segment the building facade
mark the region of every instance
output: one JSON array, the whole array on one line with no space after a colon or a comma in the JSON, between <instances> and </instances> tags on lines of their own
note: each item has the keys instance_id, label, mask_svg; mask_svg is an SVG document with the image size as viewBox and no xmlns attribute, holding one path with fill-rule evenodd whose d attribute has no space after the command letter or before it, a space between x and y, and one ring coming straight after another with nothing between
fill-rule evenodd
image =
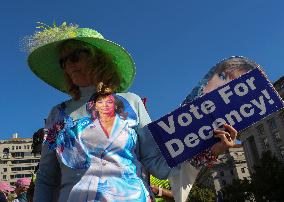
<instances>
[{"instance_id":1,"label":"building facade","mask_svg":"<svg viewBox=\"0 0 284 202\"><path fill-rule=\"evenodd\" d=\"M212 168L212 174L214 187L216 191L217 192L227 185L232 184L233 180L238 180L238 179L242 180L246 179L250 179L250 175L246 161L243 148L242 147L240 148L231 148L223 154L218 157L219 163Z\"/></svg>"},{"instance_id":2,"label":"building facade","mask_svg":"<svg viewBox=\"0 0 284 202\"><path fill-rule=\"evenodd\" d=\"M0 181L7 181L12 185L20 178L28 177L32 177L32 173L34 172L35 168L40 160L40 155L35 156L31 153L32 149L32 138L18 138L16 133L11 139L5 140L0 140Z\"/></svg>"},{"instance_id":3,"label":"building facade","mask_svg":"<svg viewBox=\"0 0 284 202\"><path fill-rule=\"evenodd\" d=\"M248 166L250 172L253 172L253 168L255 164L257 164L263 152L269 150L282 162L284 163L284 111L283 109L274 113L262 120L258 122L242 132L241 131L240 138L243 145ZM278 92L282 99L284 98L284 77L282 77L274 83L274 87Z\"/></svg>"}]
</instances>

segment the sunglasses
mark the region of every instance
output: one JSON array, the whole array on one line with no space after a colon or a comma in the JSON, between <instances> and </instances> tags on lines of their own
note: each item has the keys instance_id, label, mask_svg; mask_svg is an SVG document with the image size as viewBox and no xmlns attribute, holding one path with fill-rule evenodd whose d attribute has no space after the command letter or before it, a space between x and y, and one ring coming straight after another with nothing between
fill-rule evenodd
<instances>
[{"instance_id":1,"label":"sunglasses","mask_svg":"<svg viewBox=\"0 0 284 202\"><path fill-rule=\"evenodd\" d=\"M82 53L87 53L89 56L90 52L88 49L76 49L64 57L62 58L60 58L59 63L61 68L64 69L65 69L66 63L68 61L72 63L75 63L79 61L81 57Z\"/></svg>"}]
</instances>

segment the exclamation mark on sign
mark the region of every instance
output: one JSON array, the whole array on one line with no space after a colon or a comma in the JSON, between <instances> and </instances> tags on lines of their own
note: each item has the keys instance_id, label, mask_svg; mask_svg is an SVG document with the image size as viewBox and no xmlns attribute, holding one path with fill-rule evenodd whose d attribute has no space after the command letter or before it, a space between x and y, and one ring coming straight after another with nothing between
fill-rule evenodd
<instances>
[{"instance_id":1,"label":"exclamation mark on sign","mask_svg":"<svg viewBox=\"0 0 284 202\"><path fill-rule=\"evenodd\" d=\"M266 89L261 91L262 93L268 101L270 104L274 104L274 102L270 97L270 96L267 91Z\"/></svg>"}]
</instances>

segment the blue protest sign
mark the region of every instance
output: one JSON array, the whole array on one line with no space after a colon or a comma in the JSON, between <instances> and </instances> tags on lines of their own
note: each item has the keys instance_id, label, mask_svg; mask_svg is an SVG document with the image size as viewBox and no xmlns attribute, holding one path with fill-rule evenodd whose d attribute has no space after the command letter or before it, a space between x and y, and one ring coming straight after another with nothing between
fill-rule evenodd
<instances>
[{"instance_id":1,"label":"blue protest sign","mask_svg":"<svg viewBox=\"0 0 284 202\"><path fill-rule=\"evenodd\" d=\"M272 113L284 107L284 103L264 74L260 69L256 68L234 80L196 99L153 122L147 125L167 162L170 167L173 167L180 163L193 157L219 141L219 139L213 137L213 130L221 127L225 123L233 126L238 131L242 130Z\"/></svg>"}]
</instances>

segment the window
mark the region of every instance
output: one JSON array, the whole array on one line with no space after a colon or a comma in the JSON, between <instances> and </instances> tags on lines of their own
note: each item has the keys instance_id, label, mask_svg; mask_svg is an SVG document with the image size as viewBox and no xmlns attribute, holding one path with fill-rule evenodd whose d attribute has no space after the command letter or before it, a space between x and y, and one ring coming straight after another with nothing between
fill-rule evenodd
<instances>
[{"instance_id":1,"label":"window","mask_svg":"<svg viewBox=\"0 0 284 202\"><path fill-rule=\"evenodd\" d=\"M275 132L274 134L273 132L273 136L274 136L276 141L278 142L282 142L281 141L280 133L279 132Z\"/></svg>"},{"instance_id":2,"label":"window","mask_svg":"<svg viewBox=\"0 0 284 202\"><path fill-rule=\"evenodd\" d=\"M4 148L3 150L3 154L6 155L10 154L9 153L9 148Z\"/></svg>"},{"instance_id":3,"label":"window","mask_svg":"<svg viewBox=\"0 0 284 202\"><path fill-rule=\"evenodd\" d=\"M24 149L26 149L26 145L25 144Z\"/></svg>"},{"instance_id":4,"label":"window","mask_svg":"<svg viewBox=\"0 0 284 202\"><path fill-rule=\"evenodd\" d=\"M3 179L6 180L6 175L3 175Z\"/></svg>"},{"instance_id":5,"label":"window","mask_svg":"<svg viewBox=\"0 0 284 202\"><path fill-rule=\"evenodd\" d=\"M12 157L15 157L13 158L18 157L22 157L23 159L24 155L24 152L13 152L15 153L11 153Z\"/></svg>"},{"instance_id":6,"label":"window","mask_svg":"<svg viewBox=\"0 0 284 202\"><path fill-rule=\"evenodd\" d=\"M22 167L21 171L22 170L34 170L34 166L31 166L27 167Z\"/></svg>"},{"instance_id":7,"label":"window","mask_svg":"<svg viewBox=\"0 0 284 202\"><path fill-rule=\"evenodd\" d=\"M24 156L29 157L27 156L32 156L31 152L24 152Z\"/></svg>"},{"instance_id":8,"label":"window","mask_svg":"<svg viewBox=\"0 0 284 202\"><path fill-rule=\"evenodd\" d=\"M21 167L13 167L12 166L11 171L21 171L22 170Z\"/></svg>"},{"instance_id":9,"label":"window","mask_svg":"<svg viewBox=\"0 0 284 202\"><path fill-rule=\"evenodd\" d=\"M21 149L21 146L19 146L19 149Z\"/></svg>"},{"instance_id":10,"label":"window","mask_svg":"<svg viewBox=\"0 0 284 202\"><path fill-rule=\"evenodd\" d=\"M280 116L282 120L283 123L284 121L284 113L281 113Z\"/></svg>"},{"instance_id":11,"label":"window","mask_svg":"<svg viewBox=\"0 0 284 202\"><path fill-rule=\"evenodd\" d=\"M260 125L256 127L256 128L259 135L264 135L264 128L263 124Z\"/></svg>"},{"instance_id":12,"label":"window","mask_svg":"<svg viewBox=\"0 0 284 202\"><path fill-rule=\"evenodd\" d=\"M12 146L12 150L16 149L14 148L16 147Z\"/></svg>"},{"instance_id":13,"label":"window","mask_svg":"<svg viewBox=\"0 0 284 202\"><path fill-rule=\"evenodd\" d=\"M3 168L3 172L7 172L7 168Z\"/></svg>"},{"instance_id":14,"label":"window","mask_svg":"<svg viewBox=\"0 0 284 202\"><path fill-rule=\"evenodd\" d=\"M280 152L283 158L284 158L284 146L283 146L279 148L280 150Z\"/></svg>"},{"instance_id":15,"label":"window","mask_svg":"<svg viewBox=\"0 0 284 202\"><path fill-rule=\"evenodd\" d=\"M274 118L270 118L272 119L268 120L268 124L271 130L273 130L277 129L277 125L275 119Z\"/></svg>"},{"instance_id":16,"label":"window","mask_svg":"<svg viewBox=\"0 0 284 202\"><path fill-rule=\"evenodd\" d=\"M28 163L36 163L40 161L40 159L26 159L22 160L21 159L17 160L12 160L11 163L13 164Z\"/></svg>"},{"instance_id":17,"label":"window","mask_svg":"<svg viewBox=\"0 0 284 202\"><path fill-rule=\"evenodd\" d=\"M245 173L245 168L241 168L241 172L244 173Z\"/></svg>"},{"instance_id":18,"label":"window","mask_svg":"<svg viewBox=\"0 0 284 202\"><path fill-rule=\"evenodd\" d=\"M31 146L27 145L27 149L30 149L30 147Z\"/></svg>"},{"instance_id":19,"label":"window","mask_svg":"<svg viewBox=\"0 0 284 202\"><path fill-rule=\"evenodd\" d=\"M15 178L24 178L25 176L25 174L17 174L16 173Z\"/></svg>"},{"instance_id":20,"label":"window","mask_svg":"<svg viewBox=\"0 0 284 202\"><path fill-rule=\"evenodd\" d=\"M14 179L14 175L10 175L10 179Z\"/></svg>"},{"instance_id":21,"label":"window","mask_svg":"<svg viewBox=\"0 0 284 202\"><path fill-rule=\"evenodd\" d=\"M268 139L266 138L263 139L263 144L265 149L269 148Z\"/></svg>"}]
</instances>

